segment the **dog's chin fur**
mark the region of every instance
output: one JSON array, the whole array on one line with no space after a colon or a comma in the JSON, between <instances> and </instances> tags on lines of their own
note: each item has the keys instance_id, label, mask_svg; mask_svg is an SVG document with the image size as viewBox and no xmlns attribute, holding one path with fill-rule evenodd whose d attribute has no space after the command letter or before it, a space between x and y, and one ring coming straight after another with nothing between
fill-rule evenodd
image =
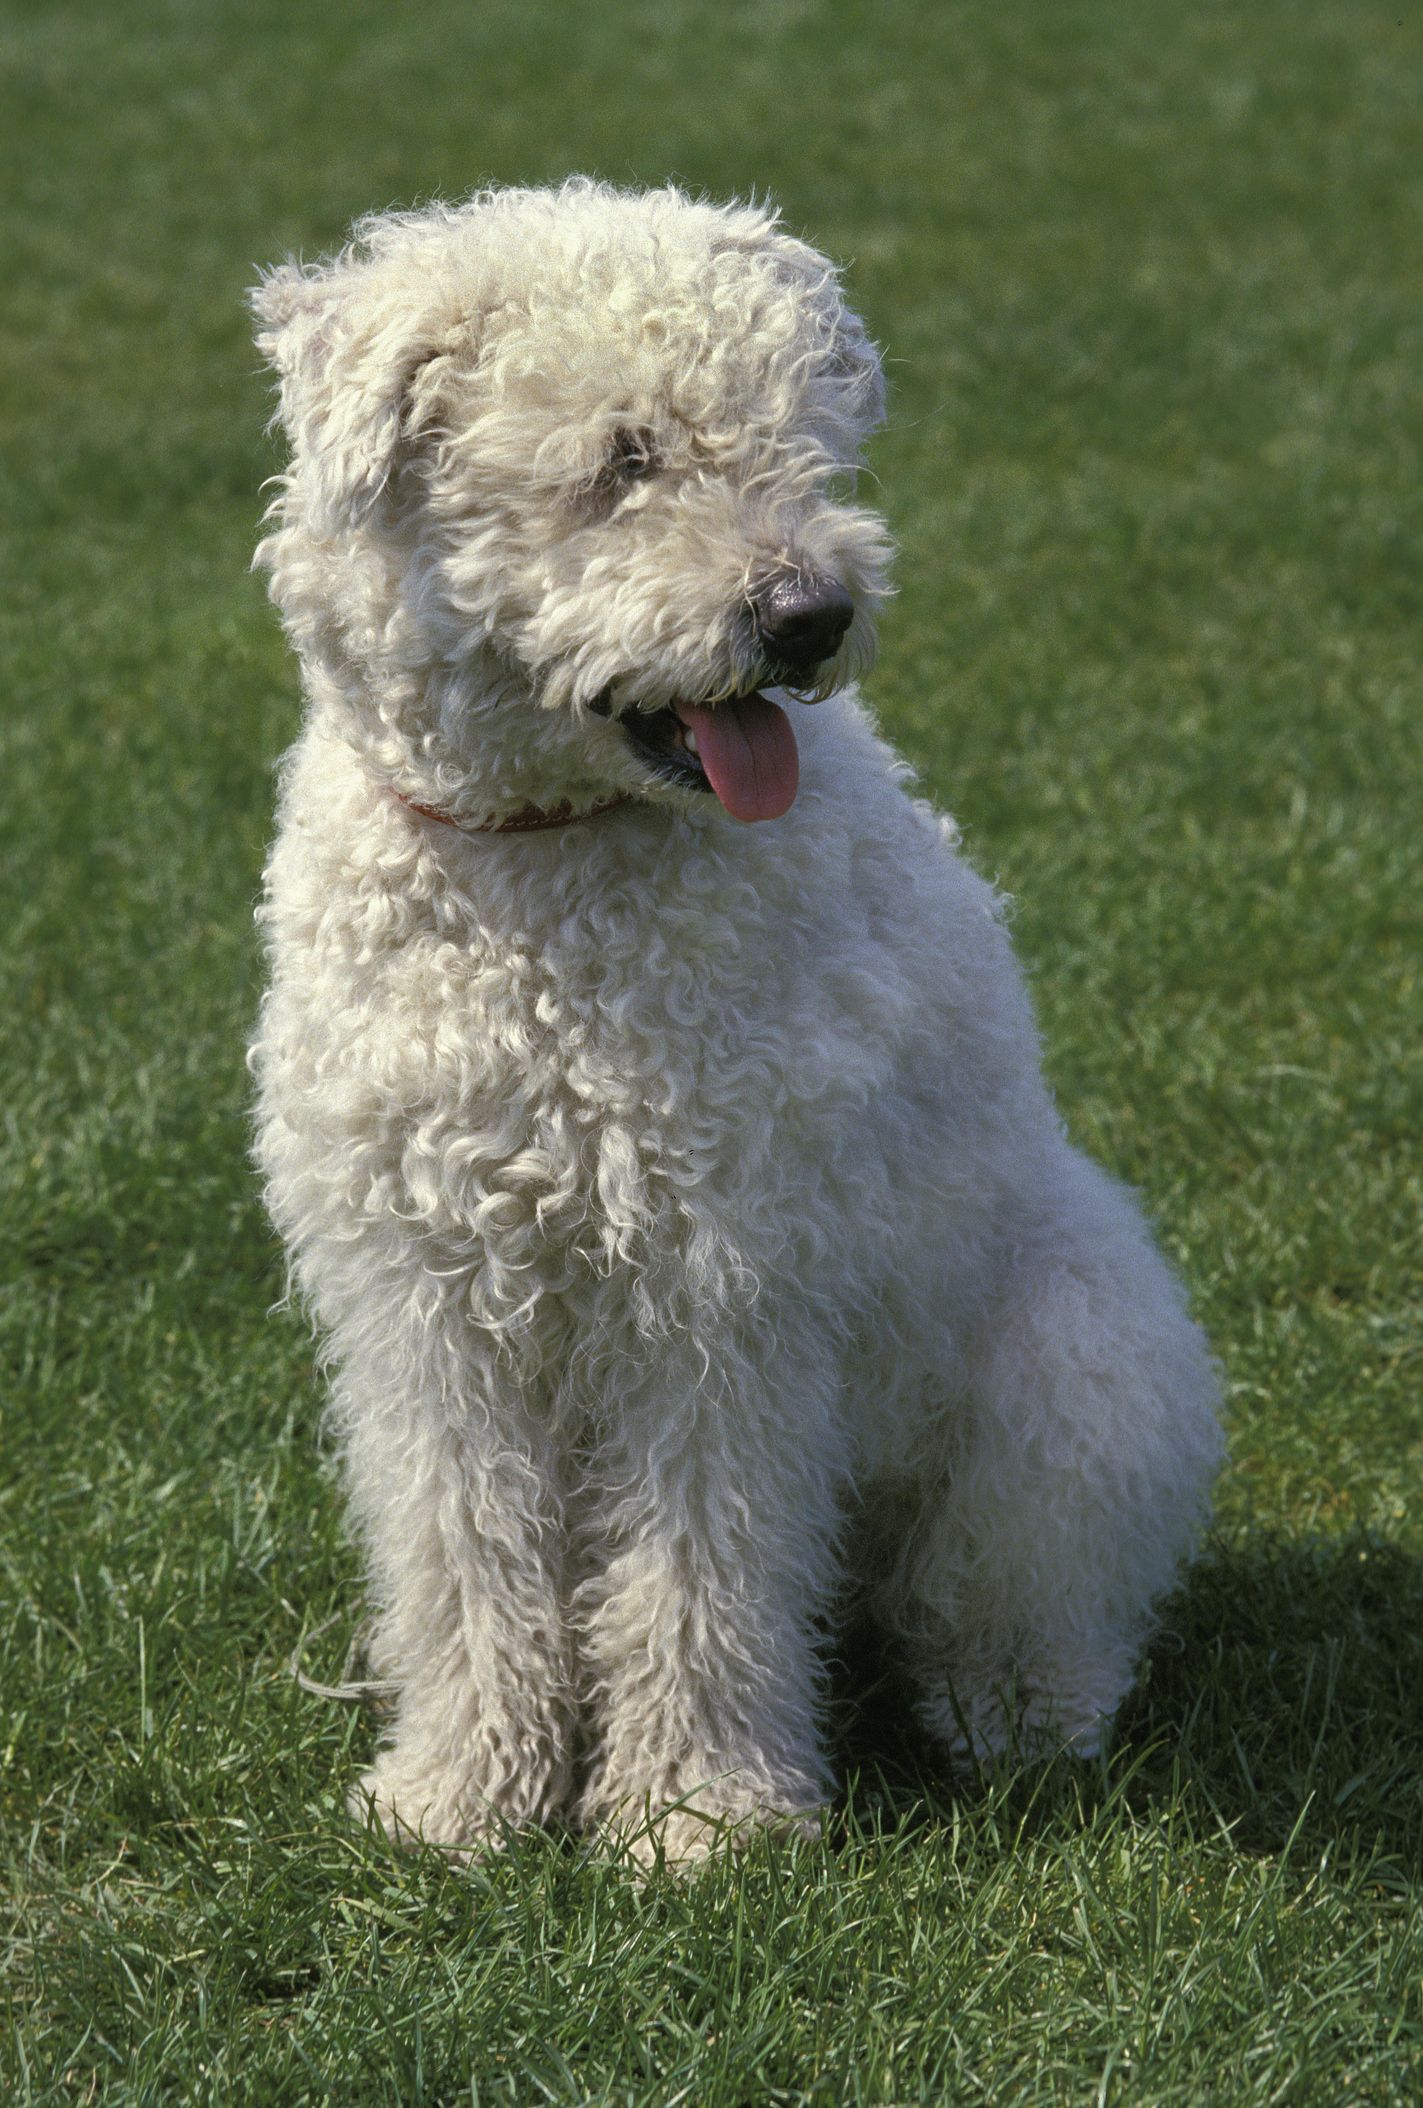
<instances>
[{"instance_id":1,"label":"dog's chin fur","mask_svg":"<svg viewBox=\"0 0 1423 2108\"><path fill-rule=\"evenodd\" d=\"M528 1820L619 1824L644 1852L689 1852L766 1822L804 1825L825 1794L820 1637L851 1558L918 1681L924 1718L955 1749L1097 1747L1202 1516L1219 1448L1212 1363L1132 1199L1069 1146L1040 1076L1034 1027L997 901L873 730L857 692L886 578L883 528L832 490L881 408L878 360L828 264L759 209L574 184L371 220L332 264L275 271L255 295L293 453L260 554L303 666L309 714L285 768L262 917L272 973L255 1045L258 1156L295 1279L330 1345L335 1419L377 1610L374 1666L399 1692L391 1733L358 1793L395 1833L469 1850ZM784 819L739 828L700 784L676 780L624 715L753 688L767 677L754 611L760 582L788 569L839 580L857 613L811 704L787 700L800 744L800 794ZM624 792L616 809L532 834L479 831L527 807L584 809Z\"/></svg>"}]
</instances>

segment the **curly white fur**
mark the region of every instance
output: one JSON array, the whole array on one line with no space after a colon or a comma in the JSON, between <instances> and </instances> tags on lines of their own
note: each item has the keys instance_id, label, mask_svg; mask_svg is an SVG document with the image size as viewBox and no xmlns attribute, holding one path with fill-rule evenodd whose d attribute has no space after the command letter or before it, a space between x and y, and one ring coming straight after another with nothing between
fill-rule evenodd
<instances>
[{"instance_id":1,"label":"curly white fur","mask_svg":"<svg viewBox=\"0 0 1423 2108\"><path fill-rule=\"evenodd\" d=\"M1068 1145L1041 1079L1032 1017L992 890L955 855L953 827L914 799L849 684L869 656L888 543L846 484L882 400L878 359L827 262L763 210L577 183L369 219L333 262L274 271L254 295L293 453L260 557L304 669L309 715L285 767L263 914L272 972L256 1044L259 1158L296 1278L331 1346L336 1418L379 1611L376 1659L400 1689L395 1728L363 1786L389 1825L460 1847L523 1820L662 1817L670 1850L696 1849L703 1817L794 1819L822 1800L821 1636L851 1555L917 1670L926 1719L956 1747L997 1748L1011 1731L1091 1749L1128 1686L1153 1607L1191 1545L1218 1455L1212 1364L1131 1199ZM651 769L625 727L679 699L736 696L767 676L751 608L764 580L832 577L853 596L855 621L796 719L802 788L787 816L752 827ZM523 805L586 807L623 790L619 809L536 834L484 831Z\"/></svg>"}]
</instances>

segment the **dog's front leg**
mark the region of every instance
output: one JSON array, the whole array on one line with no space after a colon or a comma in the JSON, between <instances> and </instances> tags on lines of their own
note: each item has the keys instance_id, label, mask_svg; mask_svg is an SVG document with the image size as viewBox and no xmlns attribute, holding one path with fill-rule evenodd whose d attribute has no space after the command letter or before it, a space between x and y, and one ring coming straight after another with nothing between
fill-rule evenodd
<instances>
[{"instance_id":1,"label":"dog's front leg","mask_svg":"<svg viewBox=\"0 0 1423 2108\"><path fill-rule=\"evenodd\" d=\"M828 1788L818 1720L822 1693L816 1617L826 1609L836 1580L838 1505L844 1478L834 1376L810 1346L799 1360L786 1341L717 1348L703 1341L674 1343L655 1375L633 1382L607 1407L606 1436L581 1530L583 1579L575 1609L597 1751L581 1804L586 1822L615 1822L640 1857L692 1858L708 1850L730 1825L806 1823Z\"/></svg>"},{"instance_id":2,"label":"dog's front leg","mask_svg":"<svg viewBox=\"0 0 1423 2108\"><path fill-rule=\"evenodd\" d=\"M573 1712L570 1651L560 1597L562 1536L555 1483L538 1427L509 1373L464 1340L437 1365L437 1341L426 1337L398 1369L367 1360L345 1371L336 1396L353 1507L368 1550L377 1611L372 1661L397 1687L394 1729L352 1800L357 1813L372 1805L392 1836L457 1847L499 1841L509 1825L545 1821L561 1809L568 1791Z\"/></svg>"}]
</instances>

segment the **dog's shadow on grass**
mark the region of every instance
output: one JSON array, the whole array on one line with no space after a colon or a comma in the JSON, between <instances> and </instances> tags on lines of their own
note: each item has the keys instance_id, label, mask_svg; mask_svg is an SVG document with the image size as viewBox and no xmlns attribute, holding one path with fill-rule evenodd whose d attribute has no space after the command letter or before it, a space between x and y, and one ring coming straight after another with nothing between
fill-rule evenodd
<instances>
[{"instance_id":1,"label":"dog's shadow on grass","mask_svg":"<svg viewBox=\"0 0 1423 2108\"><path fill-rule=\"evenodd\" d=\"M1123 1798L1139 1813L1183 1806L1194 1823L1225 1829L1245 1852L1366 1855L1413 1873L1423 1871L1423 1560L1396 1545L1358 1534L1340 1539L1263 1537L1211 1548L1170 1605L1136 1691L1119 1717L1109 1758L1101 1765L1059 1760L1048 1780L1028 1770L1013 1778L957 1772L913 1720L911 1693L870 1626L854 1621L840 1638L834 1697L837 1768L852 1781L856 1811L927 1822L1006 1791L1030 1825L1058 1822L1063 1812Z\"/></svg>"}]
</instances>

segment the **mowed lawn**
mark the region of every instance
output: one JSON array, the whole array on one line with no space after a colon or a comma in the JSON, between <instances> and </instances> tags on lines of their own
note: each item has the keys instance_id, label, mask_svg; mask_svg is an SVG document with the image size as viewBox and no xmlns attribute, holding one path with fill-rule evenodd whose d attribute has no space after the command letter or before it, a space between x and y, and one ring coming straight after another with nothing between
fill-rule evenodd
<instances>
[{"instance_id":1,"label":"mowed lawn","mask_svg":"<svg viewBox=\"0 0 1423 2108\"><path fill-rule=\"evenodd\" d=\"M16 2L4 19L0 953L0 1819L4 2100L123 2103L1405 2103L1423 2095L1423 1281L1420 1277L1423 475L1423 14L1370 0L1018 0L615 0L415 4ZM297 723L296 675L247 561L275 451L241 297L258 263L330 245L360 209L572 170L779 196L790 221L839 257L888 357L893 413L872 460L903 555L872 696L982 866L1013 893L1054 1081L1073 1134L1143 1190L1224 1363L1232 1453L1206 1555L1169 1611L1108 1763L955 1779L917 1736L872 1640L845 1647L835 1732L846 1789L818 1846L762 1843L688 1884L642 1881L574 1839L531 1840L468 1872L392 1857L342 1812L375 1721L295 1680L340 1681L361 1622L358 1576L316 1433L320 1389L245 1162L243 1047L259 988L251 921L277 756Z\"/></svg>"}]
</instances>

